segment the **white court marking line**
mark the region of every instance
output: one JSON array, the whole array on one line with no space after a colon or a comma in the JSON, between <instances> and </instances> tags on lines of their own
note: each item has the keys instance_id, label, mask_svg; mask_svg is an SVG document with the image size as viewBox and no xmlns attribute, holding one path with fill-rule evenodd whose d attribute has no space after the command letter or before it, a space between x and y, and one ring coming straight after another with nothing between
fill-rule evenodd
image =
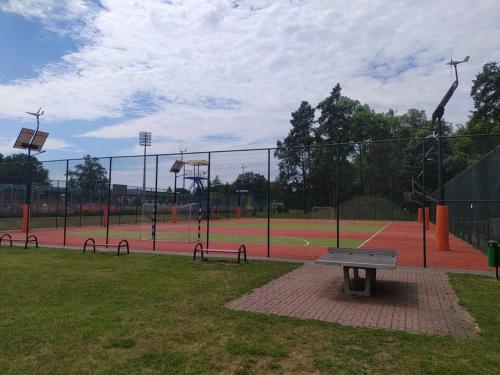
<instances>
[{"instance_id":1,"label":"white court marking line","mask_svg":"<svg viewBox=\"0 0 500 375\"><path fill-rule=\"evenodd\" d=\"M393 223L391 222L390 222L382 228L370 237L360 245L357 247L360 248L376 236L384 230L390 225Z\"/></svg>"},{"instance_id":2,"label":"white court marking line","mask_svg":"<svg viewBox=\"0 0 500 375\"><path fill-rule=\"evenodd\" d=\"M306 247L310 245L310 242L306 240L302 239L299 239L305 243L304 247Z\"/></svg>"},{"instance_id":3,"label":"white court marking line","mask_svg":"<svg viewBox=\"0 0 500 375\"><path fill-rule=\"evenodd\" d=\"M306 247L310 245L310 242L301 238L294 237L290 236L279 236L279 237L292 239L297 240L304 242L304 245L302 246Z\"/></svg>"}]
</instances>

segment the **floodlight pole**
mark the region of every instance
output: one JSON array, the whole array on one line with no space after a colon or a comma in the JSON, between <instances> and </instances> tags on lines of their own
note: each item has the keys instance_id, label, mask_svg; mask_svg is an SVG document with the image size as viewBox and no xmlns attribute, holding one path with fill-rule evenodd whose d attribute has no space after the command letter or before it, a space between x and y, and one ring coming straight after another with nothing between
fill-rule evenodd
<instances>
[{"instance_id":1,"label":"floodlight pole","mask_svg":"<svg viewBox=\"0 0 500 375\"><path fill-rule=\"evenodd\" d=\"M439 196L436 208L436 235L435 237L438 250L443 251L447 251L450 249L449 244L449 213L448 208L445 204L445 195L443 187L443 168L442 135L442 117L444 114L446 104L448 103L459 84L458 76L457 65L463 62L468 62L470 56L467 56L463 61L456 61L450 60L449 65L454 67L455 75L455 80L433 113L432 118L432 124L434 125L437 119L437 134L435 134L437 141L438 175L438 182ZM425 225L426 218L424 205L423 211L423 220ZM424 189L424 204L426 199ZM424 154L424 164L425 162L425 152Z\"/></svg>"},{"instance_id":2,"label":"floodlight pole","mask_svg":"<svg viewBox=\"0 0 500 375\"><path fill-rule=\"evenodd\" d=\"M457 65L463 62L467 62L469 59L468 55L463 61L455 61L451 60L448 64L454 67L455 75L455 80L441 101L438 105L433 113L432 118L432 124L434 125L437 119L437 140L438 174L438 179L439 199L438 203L443 203L445 198L443 188L443 169L442 146L442 118L444 114L446 105L451 98L459 84L457 68Z\"/></svg>"},{"instance_id":3,"label":"floodlight pole","mask_svg":"<svg viewBox=\"0 0 500 375\"><path fill-rule=\"evenodd\" d=\"M152 141L152 137L151 132L140 132L139 135L139 140L140 146L144 146L143 163L143 198L145 202L146 192L146 167L147 151L147 147L151 146Z\"/></svg>"}]
</instances>

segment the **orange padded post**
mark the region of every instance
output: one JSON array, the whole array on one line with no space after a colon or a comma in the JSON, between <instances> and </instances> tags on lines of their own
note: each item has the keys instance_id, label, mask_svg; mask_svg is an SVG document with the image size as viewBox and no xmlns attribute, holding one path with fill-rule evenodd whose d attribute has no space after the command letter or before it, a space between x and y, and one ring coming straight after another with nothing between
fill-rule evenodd
<instances>
[{"instance_id":1,"label":"orange padded post","mask_svg":"<svg viewBox=\"0 0 500 375\"><path fill-rule=\"evenodd\" d=\"M430 211L429 207L425 207L424 213L425 221L425 228L427 231L430 227Z\"/></svg>"},{"instance_id":2,"label":"orange padded post","mask_svg":"<svg viewBox=\"0 0 500 375\"><path fill-rule=\"evenodd\" d=\"M436 210L436 239L438 250L445 251L449 250L449 214L448 207L444 205L437 205Z\"/></svg>"},{"instance_id":3,"label":"orange padded post","mask_svg":"<svg viewBox=\"0 0 500 375\"><path fill-rule=\"evenodd\" d=\"M422 223L422 219L423 215L422 213L423 209L422 208L418 208L418 223Z\"/></svg>"},{"instance_id":4,"label":"orange padded post","mask_svg":"<svg viewBox=\"0 0 500 375\"><path fill-rule=\"evenodd\" d=\"M176 223L177 221L177 207L178 206L174 205L172 207L172 223Z\"/></svg>"},{"instance_id":5,"label":"orange padded post","mask_svg":"<svg viewBox=\"0 0 500 375\"><path fill-rule=\"evenodd\" d=\"M240 207L236 207L236 219L240 219L241 217L241 211Z\"/></svg>"},{"instance_id":6,"label":"orange padded post","mask_svg":"<svg viewBox=\"0 0 500 375\"><path fill-rule=\"evenodd\" d=\"M29 227L30 205L26 203L25 202L22 206L23 224L23 232L29 232L30 228Z\"/></svg>"}]
</instances>

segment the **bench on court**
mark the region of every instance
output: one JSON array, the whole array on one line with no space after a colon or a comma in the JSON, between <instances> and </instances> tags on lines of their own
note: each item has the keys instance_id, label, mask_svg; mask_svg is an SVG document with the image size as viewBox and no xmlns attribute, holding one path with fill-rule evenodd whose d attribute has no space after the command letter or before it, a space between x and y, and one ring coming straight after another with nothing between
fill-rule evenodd
<instances>
[{"instance_id":1,"label":"bench on court","mask_svg":"<svg viewBox=\"0 0 500 375\"><path fill-rule=\"evenodd\" d=\"M246 247L242 243L238 249L212 249L210 248L204 249L202 243L198 242L194 247L193 260L194 261L196 260L196 256L198 252L200 253L202 261L203 260L205 260L204 255L205 254L213 253L228 254L237 254L238 256L237 260L239 264L240 263L241 255L243 255L243 258L245 262L247 261L246 252Z\"/></svg>"},{"instance_id":2,"label":"bench on court","mask_svg":"<svg viewBox=\"0 0 500 375\"><path fill-rule=\"evenodd\" d=\"M129 253L130 255L129 247L129 243L127 240L123 239L117 244L113 244L97 243L94 238L89 238L84 242L83 251L84 255L87 249L87 246L91 245L93 248L93 253L96 253L96 248L99 247L109 248L109 247L113 248L117 248L117 254L115 255L120 255L120 252L122 247L126 249L128 255Z\"/></svg>"},{"instance_id":3,"label":"bench on court","mask_svg":"<svg viewBox=\"0 0 500 375\"><path fill-rule=\"evenodd\" d=\"M32 234L27 236L25 235L22 239L20 238L13 238L11 234L7 233L5 233L0 236L0 246L4 240L9 241L11 247L12 247L14 242L19 242L24 243L24 248L27 249L28 245L28 243L33 242L35 243L36 248L38 248L38 239L36 235Z\"/></svg>"},{"instance_id":4,"label":"bench on court","mask_svg":"<svg viewBox=\"0 0 500 375\"><path fill-rule=\"evenodd\" d=\"M315 261L315 263L325 265L339 265L343 267L344 283L344 288L346 295L351 295L370 296L375 285L376 281L376 272L377 268L384 269L395 269L397 261L398 253L396 250L381 249L342 248L328 248L329 254L321 257ZM365 270L365 278L359 278L359 269ZM350 277L350 269L353 269L353 278ZM358 288L361 284L362 288Z\"/></svg>"}]
</instances>

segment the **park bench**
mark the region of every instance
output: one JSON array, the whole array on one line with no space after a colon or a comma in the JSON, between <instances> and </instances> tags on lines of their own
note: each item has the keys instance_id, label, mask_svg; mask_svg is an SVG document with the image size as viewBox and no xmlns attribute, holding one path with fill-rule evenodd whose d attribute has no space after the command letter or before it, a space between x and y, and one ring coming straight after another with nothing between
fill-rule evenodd
<instances>
[{"instance_id":1,"label":"park bench","mask_svg":"<svg viewBox=\"0 0 500 375\"><path fill-rule=\"evenodd\" d=\"M195 261L197 253L199 252L202 260L205 260L204 255L205 254L213 253L226 254L237 254L238 258L238 263L240 263L241 255L243 255L243 258L245 262L247 261L246 252L246 247L242 243L238 249L214 249L210 248L204 249L202 243L198 242L195 246L194 248L193 261Z\"/></svg>"},{"instance_id":2,"label":"park bench","mask_svg":"<svg viewBox=\"0 0 500 375\"><path fill-rule=\"evenodd\" d=\"M351 295L370 296L376 282L376 272L377 268L384 269L395 269L397 261L398 254L397 250L375 249L347 248L328 248L329 254L321 257L315 261L315 263L325 265L339 265L343 267L344 281L344 290L347 295ZM359 278L359 269L365 270L365 278ZM350 276L350 269L353 269L353 280ZM359 289L360 283L364 288Z\"/></svg>"},{"instance_id":3,"label":"park bench","mask_svg":"<svg viewBox=\"0 0 500 375\"><path fill-rule=\"evenodd\" d=\"M129 253L130 255L129 243L127 240L123 239L117 244L103 243L97 243L94 238L88 238L84 243L83 249L83 253L85 253L87 249L87 246L91 245L93 248L93 253L96 253L96 248L99 247L110 248L116 248L117 250L117 254L115 255L120 255L120 252L122 247L126 249L128 255Z\"/></svg>"},{"instance_id":4,"label":"park bench","mask_svg":"<svg viewBox=\"0 0 500 375\"><path fill-rule=\"evenodd\" d=\"M11 247L12 247L14 242L17 242L24 243L24 248L27 249L28 245L28 243L33 242L35 243L36 248L38 248L38 239L36 235L33 234L26 236L25 233L23 238L13 238L11 234L7 233L0 235L0 245L3 243L1 242L5 240L9 241Z\"/></svg>"}]
</instances>

